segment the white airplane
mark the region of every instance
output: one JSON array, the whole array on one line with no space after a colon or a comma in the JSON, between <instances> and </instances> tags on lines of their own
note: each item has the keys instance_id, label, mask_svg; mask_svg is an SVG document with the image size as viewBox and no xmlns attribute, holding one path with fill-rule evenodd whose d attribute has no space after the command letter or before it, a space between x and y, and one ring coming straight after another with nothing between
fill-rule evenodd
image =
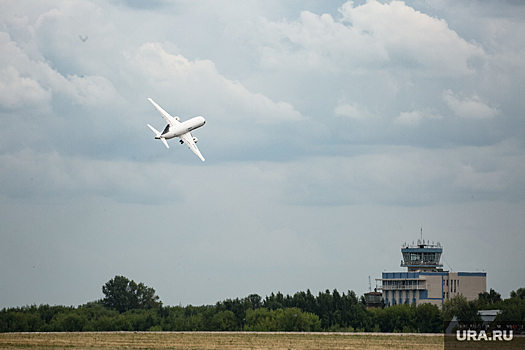
<instances>
[{"instance_id":1,"label":"white airplane","mask_svg":"<svg viewBox=\"0 0 525 350\"><path fill-rule=\"evenodd\" d=\"M205 119L201 116L195 117L181 123L179 117L173 117L163 109L150 98L147 99L155 106L155 108L162 116L166 120L168 124L165 128L162 133L159 132L150 125L147 124L150 129L156 134L155 139L160 139L168 149L169 146L166 140L179 136L181 144L186 143L191 150L203 161L206 161L195 144L199 141L196 137L192 137L191 131L205 125Z\"/></svg>"}]
</instances>

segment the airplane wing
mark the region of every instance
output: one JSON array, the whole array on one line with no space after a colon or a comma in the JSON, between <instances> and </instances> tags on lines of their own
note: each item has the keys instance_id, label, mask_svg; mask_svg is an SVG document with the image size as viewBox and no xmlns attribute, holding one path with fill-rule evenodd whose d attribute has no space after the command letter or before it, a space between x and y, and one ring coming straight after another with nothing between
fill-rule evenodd
<instances>
[{"instance_id":1,"label":"airplane wing","mask_svg":"<svg viewBox=\"0 0 525 350\"><path fill-rule=\"evenodd\" d=\"M167 122L168 124L172 125L172 126L180 123L178 119L173 117L163 109L150 98L147 99L153 104L155 108Z\"/></svg>"},{"instance_id":2,"label":"airplane wing","mask_svg":"<svg viewBox=\"0 0 525 350\"><path fill-rule=\"evenodd\" d=\"M182 141L187 144L190 149L203 161L205 161L204 157L202 155L197 147L195 141L194 143L193 138L190 132L188 132L179 136Z\"/></svg>"}]
</instances>

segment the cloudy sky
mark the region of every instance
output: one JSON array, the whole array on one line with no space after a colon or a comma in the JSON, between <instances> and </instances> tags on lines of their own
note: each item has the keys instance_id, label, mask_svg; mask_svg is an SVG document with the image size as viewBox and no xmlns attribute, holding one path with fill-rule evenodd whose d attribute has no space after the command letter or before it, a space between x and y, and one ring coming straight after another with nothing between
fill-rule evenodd
<instances>
[{"instance_id":1,"label":"cloudy sky","mask_svg":"<svg viewBox=\"0 0 525 350\"><path fill-rule=\"evenodd\" d=\"M136 0L0 0L0 308L33 304L79 305L103 297L101 286L118 274L154 287L165 305L202 305L256 293L264 297L272 292L352 290L361 296L383 271L400 271L401 244L423 238L444 245L444 269L456 271L487 271L487 285L508 298L510 291L525 286L525 98L525 6L518 2L450 1L398 1L158 0L145 2ZM146 98L150 97L181 120L202 114L208 123L193 133L207 162L201 162L188 148L172 140L167 150L145 124L161 129L165 123Z\"/></svg>"}]
</instances>

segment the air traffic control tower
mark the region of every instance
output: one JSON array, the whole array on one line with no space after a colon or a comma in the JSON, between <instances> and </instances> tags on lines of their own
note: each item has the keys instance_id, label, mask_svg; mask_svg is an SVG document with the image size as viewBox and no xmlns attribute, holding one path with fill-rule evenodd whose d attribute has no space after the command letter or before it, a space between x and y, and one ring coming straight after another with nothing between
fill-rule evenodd
<instances>
[{"instance_id":1,"label":"air traffic control tower","mask_svg":"<svg viewBox=\"0 0 525 350\"><path fill-rule=\"evenodd\" d=\"M441 244L419 239L416 244L403 244L401 250L402 256L401 267L407 267L407 272L382 272L382 279L376 279L377 289L382 291L382 296L386 306L401 304L418 304L429 303L434 304L442 308L444 302L456 295L461 294L466 297L468 301L477 299L479 293L486 292L486 272L451 272L443 270L443 266L440 262L443 250Z\"/></svg>"},{"instance_id":2,"label":"air traffic control tower","mask_svg":"<svg viewBox=\"0 0 525 350\"><path fill-rule=\"evenodd\" d=\"M411 245L403 244L401 251L402 253L403 259L400 266L408 268L408 272L418 271L427 272L435 272L443 270L443 266L440 262L443 249L439 242L436 244L428 242L425 245L425 241L418 240L417 245Z\"/></svg>"}]
</instances>

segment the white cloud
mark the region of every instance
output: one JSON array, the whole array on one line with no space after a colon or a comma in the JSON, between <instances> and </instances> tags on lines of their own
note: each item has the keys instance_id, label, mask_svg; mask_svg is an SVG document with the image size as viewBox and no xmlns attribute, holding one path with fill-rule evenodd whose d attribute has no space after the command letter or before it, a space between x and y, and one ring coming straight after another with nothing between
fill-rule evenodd
<instances>
[{"instance_id":1,"label":"white cloud","mask_svg":"<svg viewBox=\"0 0 525 350\"><path fill-rule=\"evenodd\" d=\"M211 214L217 212L217 200L221 201L221 207L232 208L255 221L256 213L262 210L261 203L276 203L298 205L328 206L373 204L388 205L393 203L418 206L438 202L457 202L470 201L472 196L481 199L506 199L521 198L525 193L522 179L525 175L525 156L514 154L515 143L504 143L489 147L464 147L458 150L426 150L413 147L385 147L354 157L331 156L327 157L309 157L288 163L264 162L235 163L198 170L193 166L165 162L105 161L63 156L55 152L38 153L27 149L0 156L0 194L14 201L31 201L68 202L75 198L105 197L118 202L143 203L171 203L183 201L190 206L201 206L204 198L210 199L201 209ZM172 176L177 173L192 173L192 178ZM204 186L199 185L211 178L216 180Z\"/></svg>"},{"instance_id":2,"label":"white cloud","mask_svg":"<svg viewBox=\"0 0 525 350\"><path fill-rule=\"evenodd\" d=\"M499 111L497 107L490 107L487 103L483 102L479 96L473 95L470 97L454 94L451 90L445 90L442 94L442 98L449 108L458 116L462 118L473 119L489 119L493 118L499 114Z\"/></svg>"},{"instance_id":3,"label":"white cloud","mask_svg":"<svg viewBox=\"0 0 525 350\"><path fill-rule=\"evenodd\" d=\"M14 41L12 41L9 34L4 32L0 32L0 67L2 67L0 71L0 103L3 107L10 108L19 108L25 105L33 107L39 107L46 108L48 103L51 99L51 91L40 85L36 72L39 68L40 64L29 60L27 56Z\"/></svg>"},{"instance_id":4,"label":"white cloud","mask_svg":"<svg viewBox=\"0 0 525 350\"><path fill-rule=\"evenodd\" d=\"M173 169L169 166L155 167L150 164L137 162L92 160L78 157L71 157L63 156L56 152L39 153L29 149L25 149L14 153L0 155L0 181L2 189L0 194L9 198L14 201L25 201L68 202L74 199L79 200L92 197L106 197L119 202L146 203L170 202L180 199L179 187L184 179L169 177L166 172L173 173ZM162 183L162 188L157 185Z\"/></svg>"},{"instance_id":5,"label":"white cloud","mask_svg":"<svg viewBox=\"0 0 525 350\"><path fill-rule=\"evenodd\" d=\"M410 126L418 126L421 122L423 118L423 114L419 111L415 111L411 112L401 112L399 116L395 119L394 123L396 124Z\"/></svg>"},{"instance_id":6,"label":"white cloud","mask_svg":"<svg viewBox=\"0 0 525 350\"><path fill-rule=\"evenodd\" d=\"M384 4L374 1L369 1L361 6L354 7L353 2L346 2L339 10L343 16L343 22L347 22L360 31L369 35L383 46L388 53L391 61L394 65L418 72L424 75L435 76L449 76L470 74L474 72L469 66L469 59L477 57L481 57L485 54L479 46L465 41L449 28L447 22L443 19L434 18L420 12L400 1L394 1Z\"/></svg>"},{"instance_id":7,"label":"white cloud","mask_svg":"<svg viewBox=\"0 0 525 350\"><path fill-rule=\"evenodd\" d=\"M58 90L71 98L73 103L76 103L80 105L92 107L95 106L105 106L122 102L122 99L111 82L107 78L99 76L85 76L87 77L72 75L74 76L67 76L67 85L60 90Z\"/></svg>"},{"instance_id":8,"label":"white cloud","mask_svg":"<svg viewBox=\"0 0 525 350\"><path fill-rule=\"evenodd\" d=\"M21 77L18 71L11 66L0 70L0 106L10 109L19 108L23 106L44 106L51 98L51 92L42 88L38 83L38 82L28 77Z\"/></svg>"},{"instance_id":9,"label":"white cloud","mask_svg":"<svg viewBox=\"0 0 525 350\"><path fill-rule=\"evenodd\" d=\"M96 106L105 105L119 101L120 97L110 81L104 77L96 76L79 77L75 75L64 76L50 66L49 62L32 60L24 50L11 40L9 34L0 31L0 63L3 68L0 72L0 95L4 95L0 99L0 103L7 108L21 108L27 105L48 110L53 94L59 94L68 98L72 103L87 106Z\"/></svg>"},{"instance_id":10,"label":"white cloud","mask_svg":"<svg viewBox=\"0 0 525 350\"><path fill-rule=\"evenodd\" d=\"M278 67L303 70L319 69L323 71L334 72L344 71L360 74L372 70L383 70L392 67L409 71L425 76L447 76L468 75L474 72L469 62L472 58L483 57L484 52L478 45L467 42L450 29L445 21L434 18L415 10L403 2L395 1L385 4L374 1L355 7L352 1L348 1L339 10L342 16L341 21L337 21L329 14L318 15L305 11L296 22L272 22L265 20L261 21L262 30L266 35L267 44L262 50L262 65L268 67Z\"/></svg>"},{"instance_id":11,"label":"white cloud","mask_svg":"<svg viewBox=\"0 0 525 350\"><path fill-rule=\"evenodd\" d=\"M501 170L486 172L478 171L475 167L470 164L463 164L458 170L457 175L452 187L459 189L467 189L475 192L482 191L480 192L505 191L505 178L506 176L505 171Z\"/></svg>"},{"instance_id":12,"label":"white cloud","mask_svg":"<svg viewBox=\"0 0 525 350\"><path fill-rule=\"evenodd\" d=\"M356 28L337 22L329 14L317 15L306 11L301 13L299 20L292 22L273 22L262 20L261 29L266 36L268 45L261 50L262 55L261 64L266 67L281 66L291 69L300 70L320 69L336 72L343 68L359 69L382 64L388 60L388 53L379 43L368 36L361 33Z\"/></svg>"},{"instance_id":13,"label":"white cloud","mask_svg":"<svg viewBox=\"0 0 525 350\"><path fill-rule=\"evenodd\" d=\"M84 60L86 55L92 56L97 54L114 56L115 45L119 44L118 40L121 36L117 34L114 24L105 17L103 9L90 1L82 0L66 1L60 1L57 7L41 14L36 21L33 27L34 36L39 49L47 58L62 65L68 64L68 69L73 69L72 66L83 67L90 67L90 59ZM86 42L81 41L78 35L89 36ZM97 65L98 70L103 68ZM98 65L100 60L95 60Z\"/></svg>"},{"instance_id":14,"label":"white cloud","mask_svg":"<svg viewBox=\"0 0 525 350\"><path fill-rule=\"evenodd\" d=\"M275 102L260 93L253 93L239 82L228 79L219 73L212 61L199 59L191 61L179 54L171 54L165 51L160 44L150 43L140 46L135 55L128 58L133 70L141 73L153 89L163 95L173 103L183 104L202 114L212 114L228 121L250 121L265 124L269 124L290 121L299 121L304 118L291 104L283 101Z\"/></svg>"},{"instance_id":15,"label":"white cloud","mask_svg":"<svg viewBox=\"0 0 525 350\"><path fill-rule=\"evenodd\" d=\"M374 116L365 106L361 106L357 103L344 103L340 102L335 108L333 113L337 116L347 117L358 120L366 120L371 118Z\"/></svg>"},{"instance_id":16,"label":"white cloud","mask_svg":"<svg viewBox=\"0 0 525 350\"><path fill-rule=\"evenodd\" d=\"M283 199L286 203L314 205L376 204L389 205L395 203L403 205L427 205L433 203L444 202L448 203L470 201L473 195L478 199L490 200L501 199L511 200L525 196L525 188L521 179L525 176L524 155L515 155L513 150L514 144L504 143L489 147L465 147L457 149L434 150L411 147L385 147L374 152L353 157L313 157L291 164L284 170L287 175L286 180L282 187L284 195ZM510 187L515 191L509 192Z\"/></svg>"},{"instance_id":17,"label":"white cloud","mask_svg":"<svg viewBox=\"0 0 525 350\"><path fill-rule=\"evenodd\" d=\"M442 119L442 116L431 110L416 110L411 112L401 112L399 116L394 119L394 124L407 126L411 127L415 127L419 126L424 119Z\"/></svg>"}]
</instances>

